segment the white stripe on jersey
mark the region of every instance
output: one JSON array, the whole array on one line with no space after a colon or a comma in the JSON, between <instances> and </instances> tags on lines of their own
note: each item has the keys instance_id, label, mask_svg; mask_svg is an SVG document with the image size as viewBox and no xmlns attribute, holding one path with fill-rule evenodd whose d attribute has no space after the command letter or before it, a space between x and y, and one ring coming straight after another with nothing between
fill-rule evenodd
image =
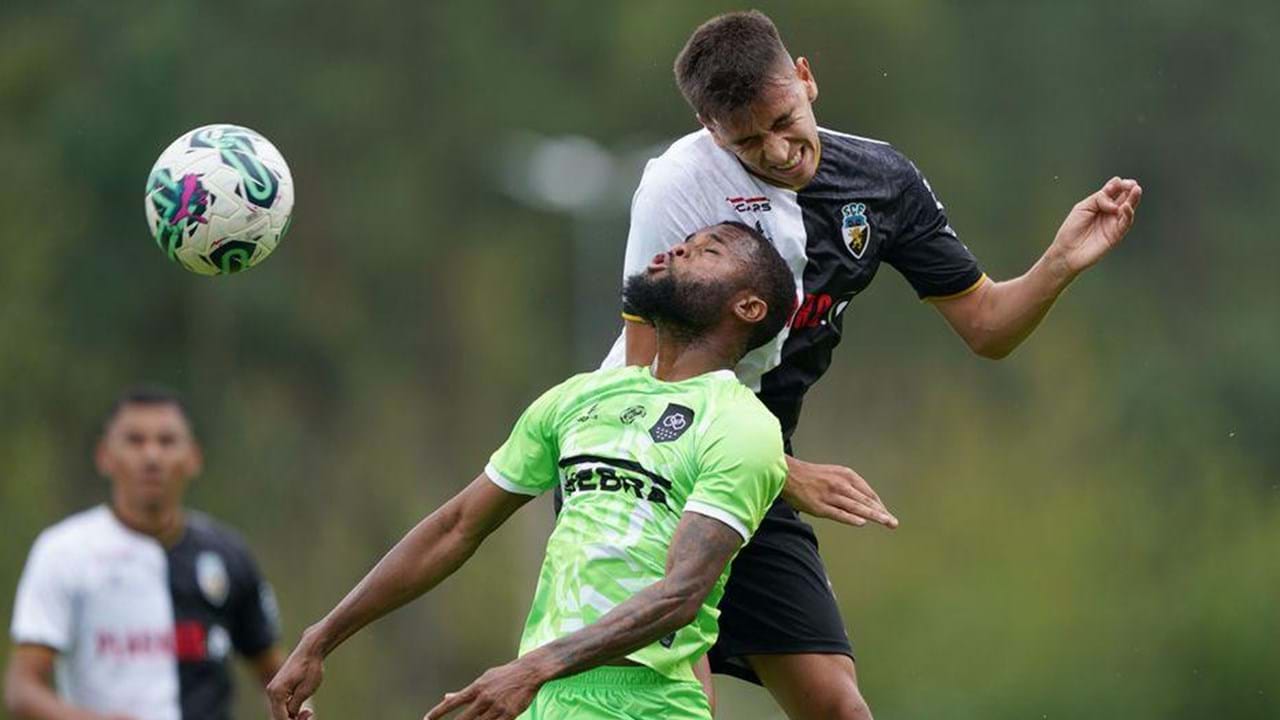
<instances>
[{"instance_id":1,"label":"white stripe on jersey","mask_svg":"<svg viewBox=\"0 0 1280 720\"><path fill-rule=\"evenodd\" d=\"M803 274L807 263L805 227L795 191L775 187L748 173L733 154L719 147L705 128L677 140L660 157L650 160L633 199L623 278L644 271L652 257L682 242L691 232L726 221L738 221L758 228L772 241L793 273L798 300L803 296ZM735 370L741 382L754 391L759 391L761 377L780 363L783 343L790 332L787 327L772 341L746 355ZM602 364L605 369L625 365L625 337L620 335Z\"/></svg>"}]
</instances>

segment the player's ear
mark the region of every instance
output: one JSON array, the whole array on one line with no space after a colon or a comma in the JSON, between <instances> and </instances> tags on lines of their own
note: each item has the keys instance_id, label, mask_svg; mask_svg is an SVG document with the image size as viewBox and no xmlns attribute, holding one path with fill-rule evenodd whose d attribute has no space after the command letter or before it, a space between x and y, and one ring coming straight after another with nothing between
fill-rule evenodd
<instances>
[{"instance_id":1,"label":"player's ear","mask_svg":"<svg viewBox=\"0 0 1280 720\"><path fill-rule=\"evenodd\" d=\"M804 85L807 98L810 103L814 102L818 96L818 88L815 77L807 59L808 58L800 57L795 60L795 70L797 78Z\"/></svg>"},{"instance_id":2,"label":"player's ear","mask_svg":"<svg viewBox=\"0 0 1280 720\"><path fill-rule=\"evenodd\" d=\"M763 321L768 311L767 303L756 294L745 294L734 303L734 313L743 323L754 324Z\"/></svg>"}]
</instances>

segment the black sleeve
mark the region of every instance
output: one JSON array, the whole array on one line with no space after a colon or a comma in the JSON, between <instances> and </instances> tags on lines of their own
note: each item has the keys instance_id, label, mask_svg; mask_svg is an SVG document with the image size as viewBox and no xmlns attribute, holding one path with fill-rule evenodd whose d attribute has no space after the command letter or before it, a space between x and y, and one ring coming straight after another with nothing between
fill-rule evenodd
<instances>
[{"instance_id":1,"label":"black sleeve","mask_svg":"<svg viewBox=\"0 0 1280 720\"><path fill-rule=\"evenodd\" d=\"M961 294L975 287L983 277L976 258L958 238L928 183L913 165L906 161L908 172L898 202L898 231L884 257L885 261L903 275L921 298L941 298Z\"/></svg>"},{"instance_id":2,"label":"black sleeve","mask_svg":"<svg viewBox=\"0 0 1280 720\"><path fill-rule=\"evenodd\" d=\"M233 646L241 656L253 658L277 643L279 634L278 623L278 611L274 594L270 586L262 577L253 558L246 549L241 549L238 565L238 588L236 605L231 609L230 632Z\"/></svg>"}]
</instances>

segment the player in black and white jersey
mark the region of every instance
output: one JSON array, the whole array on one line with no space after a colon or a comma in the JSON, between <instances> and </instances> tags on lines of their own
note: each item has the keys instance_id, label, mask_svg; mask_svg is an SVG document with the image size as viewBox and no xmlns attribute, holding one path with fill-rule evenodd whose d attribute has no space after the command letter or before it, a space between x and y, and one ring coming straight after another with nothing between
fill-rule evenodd
<instances>
[{"instance_id":1,"label":"player in black and white jersey","mask_svg":"<svg viewBox=\"0 0 1280 720\"><path fill-rule=\"evenodd\" d=\"M789 451L805 394L824 373L841 338L844 311L869 284L883 262L903 274L921 298L929 300L974 352L991 359L1006 356L1036 328L1065 286L1117 244L1131 227L1142 190L1134 180L1114 178L1073 207L1043 256L1023 276L1000 282L990 280L948 223L944 209L917 168L889 144L817 127L812 107L819 90L807 60L791 58L771 21L759 12L743 12L715 17L697 29L676 60L677 82L704 128L679 140L647 166L633 202L624 278L701 227L728 220L743 221L767 234L791 267L801 304L790 325L773 342L750 353L736 368L739 376L780 419ZM787 489L735 563L722 603L721 636L710 656L712 670L765 684L791 718L870 718L870 712L858 690L851 648L809 525L798 517L797 510L857 525L872 521L892 527L898 523L868 484L849 468L790 460ZM624 312L625 330L604 364L649 364L653 358L655 335L645 318Z\"/></svg>"},{"instance_id":2,"label":"player in black and white jersey","mask_svg":"<svg viewBox=\"0 0 1280 720\"><path fill-rule=\"evenodd\" d=\"M110 502L69 517L45 530L35 541L18 587L11 631L13 646L5 682L5 705L15 717L43 720L225 720L230 717L232 694L229 660L234 651L247 659L264 687L283 661L277 646L276 604L243 540L205 515L182 508L183 495L190 479L201 470L202 456L180 399L164 390L138 389L124 393L108 415L95 457L98 471L111 481Z\"/></svg>"}]
</instances>

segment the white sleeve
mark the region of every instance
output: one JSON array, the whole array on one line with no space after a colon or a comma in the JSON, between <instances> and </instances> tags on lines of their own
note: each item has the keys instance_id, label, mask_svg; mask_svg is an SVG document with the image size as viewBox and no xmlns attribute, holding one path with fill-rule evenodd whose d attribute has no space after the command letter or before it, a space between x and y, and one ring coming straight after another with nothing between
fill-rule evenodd
<instances>
[{"instance_id":1,"label":"white sleeve","mask_svg":"<svg viewBox=\"0 0 1280 720\"><path fill-rule=\"evenodd\" d=\"M12 640L16 643L37 644L64 651L69 648L73 624L73 592L64 572L65 558L60 558L56 548L47 536L41 536L34 544L18 585L11 631Z\"/></svg>"},{"instance_id":2,"label":"white sleeve","mask_svg":"<svg viewBox=\"0 0 1280 720\"><path fill-rule=\"evenodd\" d=\"M633 199L625 257L623 279L643 271L654 256L677 245L693 232L716 222L700 194L704 188L686 172L661 158L649 161Z\"/></svg>"}]
</instances>

